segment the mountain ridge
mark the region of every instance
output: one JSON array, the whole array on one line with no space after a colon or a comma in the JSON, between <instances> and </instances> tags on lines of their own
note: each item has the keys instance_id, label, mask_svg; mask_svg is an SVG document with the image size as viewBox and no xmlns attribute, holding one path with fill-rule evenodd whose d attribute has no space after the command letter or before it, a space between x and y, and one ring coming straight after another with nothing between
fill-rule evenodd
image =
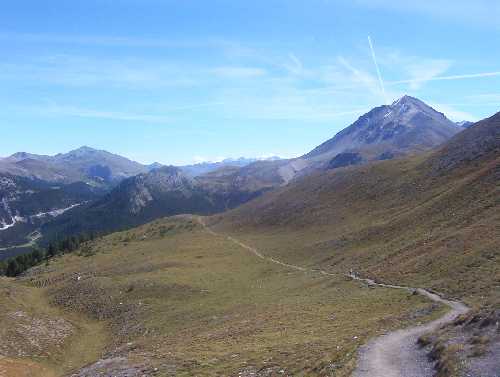
<instances>
[{"instance_id":1,"label":"mountain ridge","mask_svg":"<svg viewBox=\"0 0 500 377\"><path fill-rule=\"evenodd\" d=\"M185 170L191 166L164 166L160 164L141 165L138 174L110 174L110 169L96 163L95 157L118 158L120 163L122 157L84 146L73 151L51 157L71 165L76 161L87 169L87 175L102 180L114 182L114 186L108 189L109 193L97 201L68 212L43 227L48 236L57 234L86 232L89 225L94 232L100 227L109 231L139 225L155 218L185 213L212 214L234 208L267 192L284 186L311 174L381 160L388 160L407 155L422 153L436 147L464 129L447 119L444 115L417 99L406 96L390 105L377 107L361 117L354 123L302 157L286 160L275 159L254 161L247 159L226 160L216 166L211 165L204 174ZM25 153L19 153L12 158L21 159L18 164L40 164L45 157L39 157ZM423 136L413 137L421 131ZM111 177L119 177L112 181Z\"/></svg>"}]
</instances>

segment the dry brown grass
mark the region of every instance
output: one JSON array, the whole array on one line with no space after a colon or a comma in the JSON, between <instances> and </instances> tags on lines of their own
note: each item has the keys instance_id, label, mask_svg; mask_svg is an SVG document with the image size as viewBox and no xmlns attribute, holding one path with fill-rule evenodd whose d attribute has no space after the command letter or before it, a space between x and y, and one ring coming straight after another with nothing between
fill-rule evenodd
<instances>
[{"instance_id":1,"label":"dry brown grass","mask_svg":"<svg viewBox=\"0 0 500 377\"><path fill-rule=\"evenodd\" d=\"M110 235L92 245L95 254L90 257L71 255L56 259L47 267L39 267L24 279L24 284L37 285L40 280L46 282L44 288L27 288L46 293L52 304L69 315L76 312L105 325L112 334L104 350L107 358L124 357L133 364L146 364L159 369L158 375L193 376L236 375L240 372L249 374L255 372L277 374L281 370L297 376L347 376L354 367L357 347L374 335L412 322L418 312L420 321L428 318L430 304L420 297L394 290L372 289L342 277L326 277L317 273L296 271L262 260L224 237L211 235L187 218L161 220L127 232ZM77 352L68 342L66 352ZM430 310L431 317L440 314Z\"/></svg>"},{"instance_id":2,"label":"dry brown grass","mask_svg":"<svg viewBox=\"0 0 500 377\"><path fill-rule=\"evenodd\" d=\"M425 160L425 155L411 159L385 162L356 168L343 169L309 177L256 200L228 213L212 217L211 223L219 229L234 234L287 261L329 268L335 271L346 271L352 268L364 274L384 281L430 288L454 296L459 296L474 304L483 305L500 301L500 273L500 263L498 227L500 223L500 188L497 183L500 156L477 166L467 167L444 176L430 176L420 167Z\"/></svg>"}]
</instances>

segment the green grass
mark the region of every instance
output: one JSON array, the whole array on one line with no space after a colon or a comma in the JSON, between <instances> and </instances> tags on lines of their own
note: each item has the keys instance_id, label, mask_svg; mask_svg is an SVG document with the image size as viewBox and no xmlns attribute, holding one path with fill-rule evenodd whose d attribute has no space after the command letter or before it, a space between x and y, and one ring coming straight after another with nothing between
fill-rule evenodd
<instances>
[{"instance_id":1,"label":"green grass","mask_svg":"<svg viewBox=\"0 0 500 377\"><path fill-rule=\"evenodd\" d=\"M277 373L280 369L297 376L348 376L354 366L357 347L375 335L414 322L415 313L422 312L431 305L418 296L395 290L370 288L342 277L326 277L317 273L294 271L261 259L223 237L209 234L196 223L186 218L160 220L127 232L113 234L92 245L92 256L67 255L52 262L49 266L36 269L22 281L21 288L34 290L26 285L46 285L38 289L64 317L84 316L90 324L98 323L111 333L101 351L124 355L134 363L152 363L160 375L193 376L236 375L240 372L269 368ZM56 376L68 365L65 355L81 355L80 367L84 358L95 357L97 349L89 352L79 344L68 342L65 351L54 356L46 365L52 366ZM122 350L125 344L131 344L131 350ZM420 315L419 320L430 319Z\"/></svg>"},{"instance_id":2,"label":"green grass","mask_svg":"<svg viewBox=\"0 0 500 377\"><path fill-rule=\"evenodd\" d=\"M64 375L69 372L98 358L107 342L107 332L103 323L93 321L77 312L64 312L50 303L45 290L35 288L7 278L0 278L0 321L2 325L0 329L0 363L0 371L3 367L13 375L51 377Z\"/></svg>"}]
</instances>

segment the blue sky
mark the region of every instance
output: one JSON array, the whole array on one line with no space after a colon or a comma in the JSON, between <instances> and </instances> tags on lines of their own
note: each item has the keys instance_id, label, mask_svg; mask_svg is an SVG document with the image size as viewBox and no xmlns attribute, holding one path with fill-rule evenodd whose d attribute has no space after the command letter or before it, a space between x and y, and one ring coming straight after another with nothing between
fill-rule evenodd
<instances>
[{"instance_id":1,"label":"blue sky","mask_svg":"<svg viewBox=\"0 0 500 377\"><path fill-rule=\"evenodd\" d=\"M0 101L3 110L0 116L0 157L19 151L52 154L87 145L121 154L139 161L182 164L205 159L214 160L224 157L277 155L293 156L305 153L351 123L369 109L407 94L417 96L456 120L479 120L500 110L500 3L496 0L422 0L418 2L383 0L171 0L29 0L3 2L0 18ZM372 39L385 90L381 88L367 36Z\"/></svg>"}]
</instances>

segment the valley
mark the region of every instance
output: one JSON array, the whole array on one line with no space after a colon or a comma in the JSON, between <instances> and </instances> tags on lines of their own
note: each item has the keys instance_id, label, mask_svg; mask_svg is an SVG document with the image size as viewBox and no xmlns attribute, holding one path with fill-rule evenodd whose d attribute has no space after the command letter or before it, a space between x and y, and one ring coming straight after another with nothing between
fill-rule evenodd
<instances>
[{"instance_id":1,"label":"valley","mask_svg":"<svg viewBox=\"0 0 500 377\"><path fill-rule=\"evenodd\" d=\"M46 246L20 271L5 265L10 277L0 279L1 298L0 371L22 376L22 369L29 369L31 376L69 377L110 376L383 376L457 376L492 367L500 340L495 326L500 299L499 218L500 113L457 132L452 123L416 99L404 98L390 106L379 108L346 130L379 135L375 140L400 133L388 131L386 111L397 112L413 134L423 125L416 121L428 114L437 117L439 126L451 130L443 143L434 148L423 144L418 154L413 147L390 158L370 159L372 151L396 152L387 142L338 151L337 136L311 155L329 158L259 161L243 166L225 166L192 178L174 166L160 167L123 179L112 188L95 190L87 182L60 184L9 176L3 188L9 204L7 214L47 222L33 223L43 236L17 247ZM17 224L2 231L1 236L17 228ZM373 126L371 119L384 119Z\"/></svg>"},{"instance_id":2,"label":"valley","mask_svg":"<svg viewBox=\"0 0 500 377\"><path fill-rule=\"evenodd\" d=\"M161 0L19 0L1 2L0 27L0 377L500 377L500 47L500 0L435 0L409 1L377 0L227 0L205 1Z\"/></svg>"},{"instance_id":3,"label":"valley","mask_svg":"<svg viewBox=\"0 0 500 377\"><path fill-rule=\"evenodd\" d=\"M357 347L377 333L399 327L418 319L423 320L440 315L441 310L419 296L406 292L372 288L352 281L341 274L328 275L293 268L260 258L224 236L210 233L192 218L181 217L157 221L131 231L110 235L92 245L92 256L69 255L53 261L48 265L35 268L15 284L21 287L29 286L45 295L49 301L65 313L80 313L92 321L99 320L112 335L100 352L102 361L120 358L125 361L105 372L115 374L124 373L121 368L139 369L155 375L275 375L282 370L294 375L321 375L335 371L339 375L349 375L354 367ZM97 374L101 364L86 366ZM51 368L51 359L41 362L47 368Z\"/></svg>"}]
</instances>

